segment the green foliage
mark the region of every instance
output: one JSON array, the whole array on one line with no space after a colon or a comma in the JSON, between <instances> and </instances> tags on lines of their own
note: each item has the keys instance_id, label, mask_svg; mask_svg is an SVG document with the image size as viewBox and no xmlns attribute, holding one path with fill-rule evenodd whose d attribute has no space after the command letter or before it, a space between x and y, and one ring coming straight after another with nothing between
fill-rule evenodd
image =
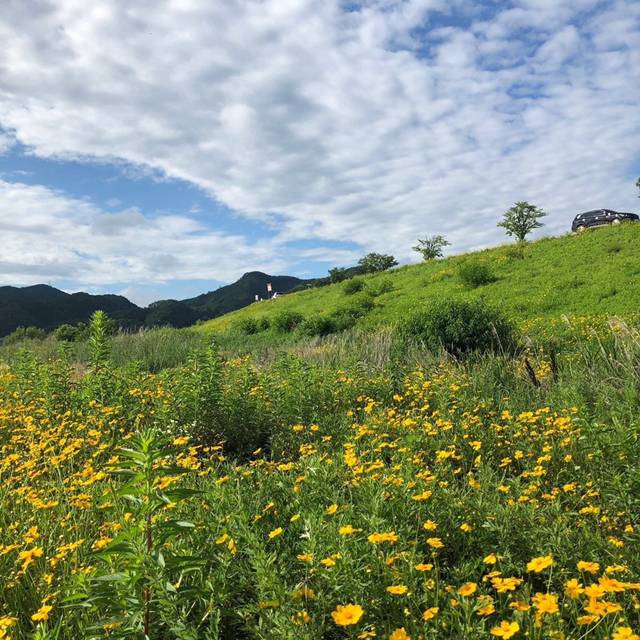
<instances>
[{"instance_id":1,"label":"green foliage","mask_svg":"<svg viewBox=\"0 0 640 640\"><path fill-rule=\"evenodd\" d=\"M348 278L348 273L347 268L335 267L330 269L329 270L329 279L330 283L337 283L342 281Z\"/></svg>"},{"instance_id":2,"label":"green foliage","mask_svg":"<svg viewBox=\"0 0 640 640\"><path fill-rule=\"evenodd\" d=\"M55 339L62 342L80 342L89 339L89 328L88 324L80 322L75 325L67 324L63 324L56 328L53 333Z\"/></svg>"},{"instance_id":3,"label":"green foliage","mask_svg":"<svg viewBox=\"0 0 640 640\"><path fill-rule=\"evenodd\" d=\"M270 325L269 319L265 317L259 318L252 318L242 318L235 323L234 328L237 332L243 335L252 335L269 329Z\"/></svg>"},{"instance_id":4,"label":"green foliage","mask_svg":"<svg viewBox=\"0 0 640 640\"><path fill-rule=\"evenodd\" d=\"M373 252L366 255L359 260L358 263L364 273L373 273L387 270L398 264L394 257L390 255L375 253Z\"/></svg>"},{"instance_id":5,"label":"green foliage","mask_svg":"<svg viewBox=\"0 0 640 640\"><path fill-rule=\"evenodd\" d=\"M525 201L518 201L511 208L504 213L503 218L497 225L503 227L508 235L516 238L519 242L523 242L528 234L535 229L543 226L539 219L547 215L543 210Z\"/></svg>"},{"instance_id":6,"label":"green foliage","mask_svg":"<svg viewBox=\"0 0 640 640\"><path fill-rule=\"evenodd\" d=\"M10 345L18 343L24 340L43 340L47 335L44 330L33 326L27 327L18 327L11 333L3 338L3 345Z\"/></svg>"},{"instance_id":7,"label":"green foliage","mask_svg":"<svg viewBox=\"0 0 640 640\"><path fill-rule=\"evenodd\" d=\"M435 235L422 239L418 239L418 244L411 248L420 254L425 262L426 261L443 257L443 250L445 246L449 246L450 244L443 235Z\"/></svg>"},{"instance_id":8,"label":"green foliage","mask_svg":"<svg viewBox=\"0 0 640 640\"><path fill-rule=\"evenodd\" d=\"M366 290L371 296L376 297L390 292L394 290L393 281L389 278L385 277L368 283Z\"/></svg>"},{"instance_id":9,"label":"green foliage","mask_svg":"<svg viewBox=\"0 0 640 640\"><path fill-rule=\"evenodd\" d=\"M397 336L402 346L406 347L407 342L416 341L423 344L434 353L442 350L457 357L462 357L474 352L479 353L493 352L498 353L512 351L516 344L516 331L513 325L502 313L480 301L467 301L450 299L431 304L428 308L415 313L401 322L397 328Z\"/></svg>"},{"instance_id":10,"label":"green foliage","mask_svg":"<svg viewBox=\"0 0 640 640\"><path fill-rule=\"evenodd\" d=\"M104 638L106 627L110 638L134 638L171 637L194 640L209 628L209 624L188 621L187 613L199 599L205 606L212 601L206 584L196 578L206 561L203 556L194 555L190 548L188 556L178 549L188 547L189 534L196 526L193 522L173 517L175 506L197 493L173 483L164 488L163 479L167 477L174 479L187 473L187 469L170 463L168 443L154 429L137 433L129 447L118 449L118 466L109 470L114 479L109 509L117 516L126 511L129 516L120 519L118 536L95 553L98 569L89 576L80 575L65 599L71 604L91 611L82 636L88 639ZM173 584L184 581L185 575L190 587L178 590Z\"/></svg>"},{"instance_id":11,"label":"green foliage","mask_svg":"<svg viewBox=\"0 0 640 640\"><path fill-rule=\"evenodd\" d=\"M353 278L346 281L343 287L344 294L351 295L359 292L364 289L364 281L360 278Z\"/></svg>"},{"instance_id":12,"label":"green foliage","mask_svg":"<svg viewBox=\"0 0 640 640\"><path fill-rule=\"evenodd\" d=\"M89 337L88 341L89 347L89 362L92 368L96 370L102 368L106 363L109 357L111 346L111 342L110 338L114 331L114 324L103 311L95 311L91 318L89 326Z\"/></svg>"},{"instance_id":13,"label":"green foliage","mask_svg":"<svg viewBox=\"0 0 640 640\"><path fill-rule=\"evenodd\" d=\"M307 318L300 324L298 328L301 335L309 337L320 336L325 336L335 332L336 330L336 325L332 318L320 315L316 315Z\"/></svg>"},{"instance_id":14,"label":"green foliage","mask_svg":"<svg viewBox=\"0 0 640 640\"><path fill-rule=\"evenodd\" d=\"M273 317L273 326L275 330L281 333L289 333L295 330L298 325L303 321L304 317L301 313L290 311L282 311Z\"/></svg>"},{"instance_id":15,"label":"green foliage","mask_svg":"<svg viewBox=\"0 0 640 640\"><path fill-rule=\"evenodd\" d=\"M467 260L460 265L458 269L458 276L464 285L472 289L495 282L496 278L489 266L485 263L473 260Z\"/></svg>"}]
</instances>

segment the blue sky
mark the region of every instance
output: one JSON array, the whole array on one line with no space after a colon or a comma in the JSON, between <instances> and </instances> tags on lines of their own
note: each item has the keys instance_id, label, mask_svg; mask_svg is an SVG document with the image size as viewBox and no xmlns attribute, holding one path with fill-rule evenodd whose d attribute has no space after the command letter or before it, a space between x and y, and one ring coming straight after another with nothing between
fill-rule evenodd
<instances>
[{"instance_id":1,"label":"blue sky","mask_svg":"<svg viewBox=\"0 0 640 640\"><path fill-rule=\"evenodd\" d=\"M185 298L233 281L249 269L307 277L325 274L330 266L352 264L367 251L393 253L403 264L417 259L410 249L418 237L439 233L451 240L450 252L468 251L506 241L496 220L516 200L527 199L548 211L542 234L566 233L576 212L599 207L638 211L636 182L640 167L640 4L631 0L522 0L477 2L434 0L261 0L140 0L133 5L125 0L7 0L0 23L0 159L0 284L27 285L43 281L68 290L123 293L141 305L165 297Z\"/></svg>"}]
</instances>

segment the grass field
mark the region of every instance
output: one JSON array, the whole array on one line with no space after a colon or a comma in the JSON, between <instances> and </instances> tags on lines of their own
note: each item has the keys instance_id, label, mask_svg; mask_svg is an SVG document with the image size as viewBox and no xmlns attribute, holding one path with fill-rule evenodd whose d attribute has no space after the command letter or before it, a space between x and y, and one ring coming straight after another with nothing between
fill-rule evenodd
<instances>
[{"instance_id":1,"label":"grass field","mask_svg":"<svg viewBox=\"0 0 640 640\"><path fill-rule=\"evenodd\" d=\"M375 306L350 330L314 338L268 329L251 336L223 329L252 314L279 313L287 305L309 317L316 310L340 307L348 297L340 285L265 302L199 329L108 337L98 316L87 344L62 347L51 341L1 352L0 382L0 639L62 640L93 638L252 640L414 640L516 638L570 640L637 640L640 629L640 333L637 328L635 226L534 243L520 259L502 248L472 256L487 261L498 280L476 289L462 289L456 270L463 257L365 278L366 288L385 277L394 288L375 297ZM448 292L471 299L481 294L518 321L517 347L454 356L405 335L395 322L433 296L448 297ZM595 282L616 292L599 299ZM553 280L565 287L553 294Z\"/></svg>"},{"instance_id":2,"label":"grass field","mask_svg":"<svg viewBox=\"0 0 640 640\"><path fill-rule=\"evenodd\" d=\"M544 239L528 244L521 249L511 244L483 251L395 269L389 272L363 276L364 290L352 295L345 293L345 282L284 296L274 300L264 301L202 324L201 330L224 333L246 318L273 318L284 311L296 311L307 317L329 314L364 298L372 300L373 307L359 322L360 327L369 328L396 321L430 301L451 297L482 298L501 307L510 317L519 320L565 315L620 314L636 313L640 307L640 288L637 283L640 272L640 225L623 225L619 227L602 228L576 235ZM495 281L472 289L461 281L459 268L466 263L486 265ZM271 341L273 337L251 337L254 342ZM392 290L378 294L386 286Z\"/></svg>"}]
</instances>

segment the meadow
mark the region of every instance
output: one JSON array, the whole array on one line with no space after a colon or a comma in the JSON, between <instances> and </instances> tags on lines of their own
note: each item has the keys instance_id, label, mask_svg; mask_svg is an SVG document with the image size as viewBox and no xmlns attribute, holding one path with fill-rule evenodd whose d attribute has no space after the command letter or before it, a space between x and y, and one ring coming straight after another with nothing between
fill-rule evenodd
<instances>
[{"instance_id":1,"label":"meadow","mask_svg":"<svg viewBox=\"0 0 640 640\"><path fill-rule=\"evenodd\" d=\"M57 357L41 358L24 349L0 370L0 572L0 638L259 638L263 639L422 638L637 638L640 601L638 419L640 404L640 334L626 322L581 319L563 328L552 353L541 335L514 354L485 353L458 360L417 345L394 356L392 330L333 336L255 360L250 356L224 357L211 345L193 349L181 365L152 372L140 362L117 364L112 360L115 340L101 333L95 322L82 371L63 349Z\"/></svg>"},{"instance_id":2,"label":"meadow","mask_svg":"<svg viewBox=\"0 0 640 640\"><path fill-rule=\"evenodd\" d=\"M0 640L104 638L247 640L411 640L477 638L631 640L640 638L640 333L632 268L616 277L610 265L593 279L620 292L602 298L586 277L565 295L567 314L535 297L525 306L523 263L544 274L557 259L576 266L598 251L627 261L634 253L635 228L626 228L546 241L523 247L524 258L505 247L471 257L488 262L492 277L477 286L463 288L457 276L436 276L467 256L363 278L361 289L348 294L344 283L263 303L200 327L110 336L102 313L94 316L88 342L58 343L52 339L5 346L0 355ZM377 292L368 308L344 326L323 335L324 318L375 285ZM530 291L547 285L531 276ZM428 282L429 301L415 281Z\"/></svg>"}]
</instances>

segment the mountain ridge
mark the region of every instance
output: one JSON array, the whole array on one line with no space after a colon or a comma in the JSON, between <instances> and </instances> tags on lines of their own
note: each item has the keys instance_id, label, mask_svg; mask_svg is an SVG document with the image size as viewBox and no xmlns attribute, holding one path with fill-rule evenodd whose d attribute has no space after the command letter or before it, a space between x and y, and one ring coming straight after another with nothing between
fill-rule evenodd
<instances>
[{"instance_id":1,"label":"mountain ridge","mask_svg":"<svg viewBox=\"0 0 640 640\"><path fill-rule=\"evenodd\" d=\"M201 320L208 320L251 304L256 294L264 298L268 296L266 285L270 281L274 292L286 293L297 287L313 282L292 276L274 276L258 271L245 272L236 282L191 298L180 300L169 299L156 301L145 307L140 307L123 296L116 294L91 294L84 292L68 293L47 284L39 284L20 287L8 285L0 286L0 339L20 327L35 327L48 331L55 330L59 325L86 322L95 310L103 310L123 329L171 325L178 328L192 325Z\"/></svg>"}]
</instances>

